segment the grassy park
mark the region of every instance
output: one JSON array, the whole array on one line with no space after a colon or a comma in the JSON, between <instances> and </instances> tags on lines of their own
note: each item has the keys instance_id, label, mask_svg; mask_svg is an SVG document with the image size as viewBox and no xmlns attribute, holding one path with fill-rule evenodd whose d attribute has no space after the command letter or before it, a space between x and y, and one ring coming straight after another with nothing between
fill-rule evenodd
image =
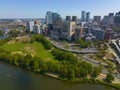
<instances>
[{"instance_id":1,"label":"grassy park","mask_svg":"<svg viewBox=\"0 0 120 90\"><path fill-rule=\"evenodd\" d=\"M38 42L29 43L17 42L9 41L9 42L1 46L0 47L7 51L8 51L12 54L13 53L19 53L17 52L24 54L24 55L29 53L30 54L33 56L38 56L36 57L42 58L40 59L47 61L45 60L49 61L47 60L53 60L54 58L50 52L49 50L45 50L44 46L40 43Z\"/></svg>"}]
</instances>

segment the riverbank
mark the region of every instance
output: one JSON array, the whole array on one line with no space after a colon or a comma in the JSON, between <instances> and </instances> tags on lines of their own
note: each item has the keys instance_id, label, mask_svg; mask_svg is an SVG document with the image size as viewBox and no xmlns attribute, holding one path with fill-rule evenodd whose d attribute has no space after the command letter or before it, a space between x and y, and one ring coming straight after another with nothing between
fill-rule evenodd
<instances>
[{"instance_id":1,"label":"riverbank","mask_svg":"<svg viewBox=\"0 0 120 90\"><path fill-rule=\"evenodd\" d=\"M44 73L40 75L42 75L49 76L47 77L53 78L59 80L68 82L75 83L88 84L86 83L93 84L98 84L102 85L109 86L118 90L120 90L120 84L108 84L105 82L101 80L99 80L92 78L88 79L90 78L78 78L70 79L64 78L60 78L59 75L52 73ZM23 70L25 70L36 73L36 74L40 74L34 71L29 70L19 67L16 66L2 61L0 61L0 63L8 64L15 67L19 68Z\"/></svg>"},{"instance_id":2,"label":"riverbank","mask_svg":"<svg viewBox=\"0 0 120 90\"><path fill-rule=\"evenodd\" d=\"M1 62L0 65L1 70L0 71L0 90L42 90L40 89L45 90L88 90L89 87L89 90L116 90L118 89L111 88L111 87L98 84L94 84L82 83L74 83L61 80L59 80L46 76L47 75L36 74L33 72L26 70L16 67L15 67L12 65L11 65L4 63Z\"/></svg>"},{"instance_id":3,"label":"riverbank","mask_svg":"<svg viewBox=\"0 0 120 90\"><path fill-rule=\"evenodd\" d=\"M90 78L78 78L70 79L64 78L60 78L59 75L58 75L51 73L45 73L44 75L48 76L52 78L64 81L75 83L83 83L96 84L104 85L109 86L116 89L120 90L120 84L109 84L101 80L96 79L92 78L88 79Z\"/></svg>"}]
</instances>

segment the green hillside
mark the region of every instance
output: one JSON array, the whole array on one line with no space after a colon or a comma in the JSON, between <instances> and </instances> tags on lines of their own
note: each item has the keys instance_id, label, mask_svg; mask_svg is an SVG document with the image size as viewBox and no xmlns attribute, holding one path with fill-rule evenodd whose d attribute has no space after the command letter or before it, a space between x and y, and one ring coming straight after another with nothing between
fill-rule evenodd
<instances>
[{"instance_id":1,"label":"green hillside","mask_svg":"<svg viewBox=\"0 0 120 90\"><path fill-rule=\"evenodd\" d=\"M14 53L19 53L17 52L24 54L28 54L28 53L34 56L40 57L41 59L46 60L53 60L54 58L50 52L51 51L45 50L45 49L42 44L38 42L30 43L16 42L9 42L1 46L0 47L6 50L7 51L11 52L11 54Z\"/></svg>"}]
</instances>

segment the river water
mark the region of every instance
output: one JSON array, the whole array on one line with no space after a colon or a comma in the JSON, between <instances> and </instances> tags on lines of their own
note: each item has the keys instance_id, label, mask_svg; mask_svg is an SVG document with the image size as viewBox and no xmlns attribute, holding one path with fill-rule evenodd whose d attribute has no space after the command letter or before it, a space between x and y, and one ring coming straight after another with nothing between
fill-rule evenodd
<instances>
[{"instance_id":1,"label":"river water","mask_svg":"<svg viewBox=\"0 0 120 90\"><path fill-rule=\"evenodd\" d=\"M0 90L117 90L110 87L102 85L92 84L82 84L78 83L78 84L68 82L54 79L53 78L42 75L40 75L24 70L23 70L19 68L17 68L13 66L3 63L0 62Z\"/></svg>"}]
</instances>

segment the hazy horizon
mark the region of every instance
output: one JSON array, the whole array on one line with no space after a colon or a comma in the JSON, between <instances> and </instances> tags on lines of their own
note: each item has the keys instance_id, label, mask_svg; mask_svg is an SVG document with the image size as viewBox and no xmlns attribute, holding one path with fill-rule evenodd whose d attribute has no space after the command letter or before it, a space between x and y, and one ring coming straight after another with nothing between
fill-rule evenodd
<instances>
[{"instance_id":1,"label":"hazy horizon","mask_svg":"<svg viewBox=\"0 0 120 90\"><path fill-rule=\"evenodd\" d=\"M1 11L0 15L0 19L5 18L45 18L46 12L48 11L57 12L64 18L66 17L64 16L71 15L69 16L76 15L79 19L81 16L81 11L91 12L91 18L95 15L99 15L103 17L105 15L109 15L107 14L112 12L114 13L118 12L120 7L119 5L120 1L116 0L50 0L18 0L1 0L0 3L0 11Z\"/></svg>"}]
</instances>

